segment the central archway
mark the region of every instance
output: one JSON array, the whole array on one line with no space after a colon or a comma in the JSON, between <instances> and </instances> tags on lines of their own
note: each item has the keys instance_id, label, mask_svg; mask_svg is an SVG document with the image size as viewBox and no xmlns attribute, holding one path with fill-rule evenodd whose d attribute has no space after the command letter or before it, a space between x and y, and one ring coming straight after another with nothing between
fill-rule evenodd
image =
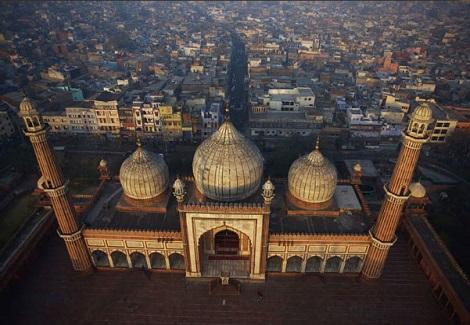
<instances>
[{"instance_id":1,"label":"central archway","mask_svg":"<svg viewBox=\"0 0 470 325\"><path fill-rule=\"evenodd\" d=\"M250 273L252 252L251 242L248 236L242 232L226 226L222 226L205 232L199 239L198 245L199 251L199 258L202 276L211 277L218 277L225 273L232 277L244 278L249 277Z\"/></svg>"},{"instance_id":2,"label":"central archway","mask_svg":"<svg viewBox=\"0 0 470 325\"><path fill-rule=\"evenodd\" d=\"M221 255L238 255L240 246L240 240L238 235L234 232L230 230L223 230L216 233L214 238L215 250L216 254Z\"/></svg>"}]
</instances>

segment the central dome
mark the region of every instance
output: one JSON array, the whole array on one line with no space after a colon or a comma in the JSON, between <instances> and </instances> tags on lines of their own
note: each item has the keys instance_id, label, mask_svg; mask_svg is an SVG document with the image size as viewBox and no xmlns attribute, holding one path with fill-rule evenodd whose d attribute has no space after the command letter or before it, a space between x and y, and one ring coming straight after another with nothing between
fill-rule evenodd
<instances>
[{"instance_id":1,"label":"central dome","mask_svg":"<svg viewBox=\"0 0 470 325\"><path fill-rule=\"evenodd\" d=\"M220 128L201 144L196 150L192 164L196 187L203 194L210 199L224 201L233 201L245 199L250 196L259 188L263 170L263 158L258 148L241 134L236 129L230 121L225 121Z\"/></svg>"},{"instance_id":2,"label":"central dome","mask_svg":"<svg viewBox=\"0 0 470 325\"><path fill-rule=\"evenodd\" d=\"M316 204L328 202L333 196L335 191L337 179L337 174L336 169L332 163L320 153L317 141L317 145L314 151L307 155L301 157L292 164L289 170L288 177L288 188L291 195L295 198L303 202Z\"/></svg>"},{"instance_id":3,"label":"central dome","mask_svg":"<svg viewBox=\"0 0 470 325\"><path fill-rule=\"evenodd\" d=\"M161 194L167 189L169 181L169 172L168 167L162 157L152 152L145 150L139 144L138 147L121 165L119 177L125 195L133 199L141 200L154 198Z\"/></svg>"}]
</instances>

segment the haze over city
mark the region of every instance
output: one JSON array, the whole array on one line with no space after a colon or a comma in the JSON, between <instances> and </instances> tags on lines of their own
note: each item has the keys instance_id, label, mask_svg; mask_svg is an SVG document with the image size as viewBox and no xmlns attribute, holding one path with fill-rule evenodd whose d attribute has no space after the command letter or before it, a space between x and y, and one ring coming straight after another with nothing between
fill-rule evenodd
<instances>
[{"instance_id":1,"label":"haze over city","mask_svg":"<svg viewBox=\"0 0 470 325\"><path fill-rule=\"evenodd\" d=\"M470 60L470 2L314 1L75 1L1 2L0 8L0 322L7 324L344 324L470 324L470 220Z\"/></svg>"}]
</instances>

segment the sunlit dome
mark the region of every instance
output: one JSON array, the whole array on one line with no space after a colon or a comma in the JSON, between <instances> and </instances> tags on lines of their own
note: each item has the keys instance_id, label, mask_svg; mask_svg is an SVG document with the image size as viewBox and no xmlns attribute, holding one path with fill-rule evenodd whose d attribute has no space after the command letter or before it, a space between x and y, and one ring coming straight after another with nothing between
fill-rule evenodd
<instances>
[{"instance_id":1,"label":"sunlit dome","mask_svg":"<svg viewBox=\"0 0 470 325\"><path fill-rule=\"evenodd\" d=\"M199 191L207 197L214 200L227 201L233 201L245 199L253 194L259 188L263 171L263 158L258 148L241 134L237 130L230 121L226 120L215 133L214 133L199 146L195 153L192 166L196 186Z\"/></svg>"},{"instance_id":2,"label":"sunlit dome","mask_svg":"<svg viewBox=\"0 0 470 325\"><path fill-rule=\"evenodd\" d=\"M426 190L423 185L419 182L415 182L415 183L410 184L409 188L410 194L413 197L418 198L422 198L426 196Z\"/></svg>"},{"instance_id":3,"label":"sunlit dome","mask_svg":"<svg viewBox=\"0 0 470 325\"><path fill-rule=\"evenodd\" d=\"M432 118L432 110L429 105L430 104L423 102L425 103L421 103L417 108L416 107L412 114L412 119L417 121L424 122L429 122Z\"/></svg>"},{"instance_id":4,"label":"sunlit dome","mask_svg":"<svg viewBox=\"0 0 470 325\"><path fill-rule=\"evenodd\" d=\"M288 177L288 190L293 197L301 201L308 203L323 203L329 201L333 196L335 191L337 180L337 171L333 164L323 156L319 149L318 142L314 151L294 161L289 170Z\"/></svg>"},{"instance_id":5,"label":"sunlit dome","mask_svg":"<svg viewBox=\"0 0 470 325\"><path fill-rule=\"evenodd\" d=\"M167 189L169 181L169 172L168 167L162 157L152 152L145 150L139 144L138 147L121 165L119 177L125 195L130 198L139 200L144 199L151 199L156 197L163 193Z\"/></svg>"}]
</instances>

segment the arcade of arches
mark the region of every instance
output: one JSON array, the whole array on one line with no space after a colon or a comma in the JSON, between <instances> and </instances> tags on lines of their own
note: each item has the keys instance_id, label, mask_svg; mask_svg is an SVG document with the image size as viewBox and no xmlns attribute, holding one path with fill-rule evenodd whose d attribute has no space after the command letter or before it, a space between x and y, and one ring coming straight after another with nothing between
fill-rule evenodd
<instances>
[{"instance_id":1,"label":"arcade of arches","mask_svg":"<svg viewBox=\"0 0 470 325\"><path fill-rule=\"evenodd\" d=\"M351 256L345 259L339 256L330 256L329 258L325 259L319 256L312 256L305 260L299 256L292 256L286 259L276 255L275 255L268 258L266 264L266 272L285 272L290 273L290 272L313 273L326 273L330 272L341 273L357 273L361 271L363 262L362 258L358 256Z\"/></svg>"},{"instance_id":2,"label":"arcade of arches","mask_svg":"<svg viewBox=\"0 0 470 325\"><path fill-rule=\"evenodd\" d=\"M250 239L242 232L227 228L207 231L199 238L199 252L202 270L201 271L202 276L217 277L223 272L228 273L232 276L243 277L249 277L252 260ZM362 270L363 256L330 256L326 259L322 256L311 256L306 259L300 256L291 256L287 258L272 254L266 261L266 272L304 273L358 273ZM183 254L173 253L167 256L158 252L145 253L136 251L127 254L117 249L109 254L102 250L96 248L91 254L94 265L99 268L129 268L163 270L185 270L185 264Z\"/></svg>"},{"instance_id":3,"label":"arcade of arches","mask_svg":"<svg viewBox=\"0 0 470 325\"><path fill-rule=\"evenodd\" d=\"M185 270L184 256L178 253L173 253L166 257L158 252L153 252L147 255L142 252L133 252L127 255L123 252L118 250L114 251L110 254L105 253L103 250L94 250L91 254L94 265L99 268L111 267L114 268L134 268L139 269L174 270Z\"/></svg>"}]
</instances>

